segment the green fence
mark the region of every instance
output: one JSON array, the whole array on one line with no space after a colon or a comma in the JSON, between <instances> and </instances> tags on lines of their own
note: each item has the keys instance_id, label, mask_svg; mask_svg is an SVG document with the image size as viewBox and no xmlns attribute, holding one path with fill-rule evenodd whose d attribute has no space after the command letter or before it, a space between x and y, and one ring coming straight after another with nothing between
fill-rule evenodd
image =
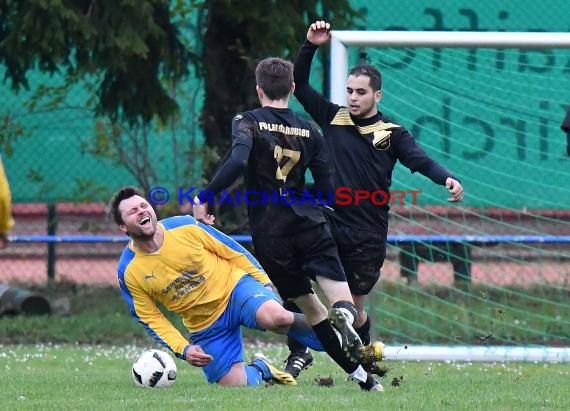
<instances>
[{"instance_id":1,"label":"green fence","mask_svg":"<svg viewBox=\"0 0 570 411\"><path fill-rule=\"evenodd\" d=\"M472 205L507 205L515 207L555 207L546 197L568 199L568 191L559 187L567 176L564 139L558 127L563 115L563 107L570 104L570 55L563 50L536 52L517 50L479 52L439 50L389 50L367 49L368 58L379 65L385 76L382 110L410 129L432 155L453 169L480 198L468 197ZM4 120L4 133L13 133L20 128L23 135L14 144L12 156L3 155L15 202L49 202L105 199L119 185L137 182L133 173L137 165L125 166L125 160L111 160L104 155L116 154L101 142L102 127L96 125L90 106L90 84L69 90L62 99L63 78L35 74L30 77L30 91L16 95L3 83L0 92L4 103L0 115ZM379 30L443 30L568 31L570 4L563 0L552 0L545 4L530 1L400 1L379 0L374 2L353 1L354 6L364 11L365 21L354 29ZM195 79L181 86L177 94L183 110L182 121L165 128L125 131L122 140L128 152L132 134L147 134L149 144L147 152L153 168L148 173L152 184L171 188L196 182L199 174L194 153L202 138L198 120L201 98L199 81ZM417 188L420 180L407 176L407 170L397 169L394 188ZM432 204L441 193L426 183L425 194L419 201ZM537 195L546 179L553 191L548 195ZM191 28L186 30L190 42L196 38Z\"/></svg>"},{"instance_id":2,"label":"green fence","mask_svg":"<svg viewBox=\"0 0 570 411\"><path fill-rule=\"evenodd\" d=\"M390 235L418 235L417 240L389 245L380 283L370 302L374 332L389 341L482 344L541 344L568 345L570 265L567 244L570 233L568 171L565 137L558 128L570 99L570 54L568 50L386 49L368 48L351 52L351 65L365 59L380 67L384 76L381 110L412 132L429 154L454 171L466 187L466 203L447 207L446 191L398 165L393 177L393 189L422 189L418 207L392 209ZM2 155L16 203L58 203L49 207L44 204L18 204L16 235L103 235L120 234L100 203L68 205L62 202L105 201L119 185L140 183L134 176L146 175L150 186L160 185L175 193L175 187L195 185L199 178L201 130L198 122L203 94L200 82L194 78L176 90L182 109L181 121L167 126L112 132L103 124L97 123L91 109L90 83L67 91L61 78L32 75L30 92L14 95L5 84L0 90L4 103L0 109L4 134L19 134L11 156ZM570 4L567 0L533 1L375 1L353 1L366 15L365 22L351 29L401 30L569 31ZM123 243L47 243L17 241L1 252L0 282L42 282L48 278L76 283L116 284L116 267ZM319 89L323 80L322 64L315 64L312 80ZM451 236L452 240L437 243L428 239L435 235ZM107 144L109 135L116 137L114 146ZM513 240L492 240L506 235ZM133 156L140 149L146 156Z\"/></svg>"}]
</instances>

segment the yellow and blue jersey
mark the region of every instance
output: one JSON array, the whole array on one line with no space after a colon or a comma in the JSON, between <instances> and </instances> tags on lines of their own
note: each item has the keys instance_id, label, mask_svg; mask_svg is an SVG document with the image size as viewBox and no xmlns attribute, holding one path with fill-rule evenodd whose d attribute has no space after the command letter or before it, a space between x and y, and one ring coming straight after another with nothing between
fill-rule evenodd
<instances>
[{"instance_id":1,"label":"yellow and blue jersey","mask_svg":"<svg viewBox=\"0 0 570 411\"><path fill-rule=\"evenodd\" d=\"M178 216L162 220L157 224L164 230L164 240L160 249L154 253L144 253L134 248L131 241L123 250L118 267L118 279L122 294L132 314L158 342L172 350L181 359L188 341L180 332L162 313L157 305L158 301L164 308L181 316L185 327L192 332L200 331L208 327L218 319L226 308L235 286L244 275L249 274L264 285L271 282L255 258L243 247L228 236L210 226L200 223L191 216Z\"/></svg>"},{"instance_id":2,"label":"yellow and blue jersey","mask_svg":"<svg viewBox=\"0 0 570 411\"><path fill-rule=\"evenodd\" d=\"M1 158L0 159L0 235L6 235L11 230L14 225L14 221L12 217L11 210L11 193L7 178L3 166Z\"/></svg>"}]
</instances>

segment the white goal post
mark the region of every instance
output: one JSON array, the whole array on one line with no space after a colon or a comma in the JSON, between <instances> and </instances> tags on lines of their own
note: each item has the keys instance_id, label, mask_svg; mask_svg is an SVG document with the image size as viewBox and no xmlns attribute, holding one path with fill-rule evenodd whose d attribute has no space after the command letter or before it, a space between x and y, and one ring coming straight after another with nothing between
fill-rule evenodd
<instances>
[{"instance_id":1,"label":"white goal post","mask_svg":"<svg viewBox=\"0 0 570 411\"><path fill-rule=\"evenodd\" d=\"M427 48L448 47L470 48L468 47L490 48L570 48L570 33L559 32L486 32L449 31L353 31L333 30L331 41L330 70L330 100L338 104L346 104L346 97L345 88L340 86L346 81L348 70L348 47L352 46L395 47Z\"/></svg>"},{"instance_id":2,"label":"white goal post","mask_svg":"<svg viewBox=\"0 0 570 411\"><path fill-rule=\"evenodd\" d=\"M424 48L508 48L529 49L570 48L570 32L509 32L425 31L355 31L332 30L330 56L330 84L329 95L332 102L343 105L347 104L347 99L345 86L349 68L349 47L365 47L387 48L391 47ZM549 362L570 362L570 347L528 346L447 346L411 345L409 346L394 346L386 347L385 355L387 359L394 360L465 361L526 361Z\"/></svg>"}]
</instances>

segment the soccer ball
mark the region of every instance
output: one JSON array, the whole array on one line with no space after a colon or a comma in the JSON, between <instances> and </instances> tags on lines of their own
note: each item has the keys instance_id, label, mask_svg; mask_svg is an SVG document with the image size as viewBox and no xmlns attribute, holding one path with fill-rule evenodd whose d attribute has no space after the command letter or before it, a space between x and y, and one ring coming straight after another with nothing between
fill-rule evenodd
<instances>
[{"instance_id":1,"label":"soccer ball","mask_svg":"<svg viewBox=\"0 0 570 411\"><path fill-rule=\"evenodd\" d=\"M175 382L177 374L177 367L172 357L167 353L163 351L155 349L151 349L142 353L134 362L132 368L132 376L135 384L142 387L155 388L162 388L171 386Z\"/></svg>"}]
</instances>

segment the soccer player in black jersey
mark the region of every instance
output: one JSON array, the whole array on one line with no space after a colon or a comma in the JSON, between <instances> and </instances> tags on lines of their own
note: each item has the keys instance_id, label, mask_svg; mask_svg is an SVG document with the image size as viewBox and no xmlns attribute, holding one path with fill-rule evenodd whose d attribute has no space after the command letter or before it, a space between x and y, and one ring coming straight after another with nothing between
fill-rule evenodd
<instances>
[{"instance_id":1,"label":"soccer player in black jersey","mask_svg":"<svg viewBox=\"0 0 570 411\"><path fill-rule=\"evenodd\" d=\"M360 65L351 69L346 87L348 100L348 107L333 104L309 85L311 63L318 46L328 42L331 35L329 22L317 21L310 25L307 34L307 39L301 47L294 63L295 96L321 128L332 155L335 169L334 180L335 188L343 187L371 192L381 190L389 195L393 168L398 160L413 172L419 172L437 184L446 186L450 193L449 201L460 201L463 197L463 189L459 181L450 172L430 158L405 128L389 121L376 109L381 97L381 75L377 69L369 65ZM355 328L365 345L370 341L370 320L364 308L366 296L376 284L385 258L388 221L389 201L382 205L376 205L370 200L363 200L357 205L333 205L335 212L325 210L358 312ZM285 369L294 374L296 363L313 361L308 350L290 339L288 343L291 353L288 359L290 366ZM292 309L291 304L285 306Z\"/></svg>"},{"instance_id":2,"label":"soccer player in black jersey","mask_svg":"<svg viewBox=\"0 0 570 411\"><path fill-rule=\"evenodd\" d=\"M570 157L570 107L569 107L566 113L566 115L561 125L561 129L566 133L567 137L567 146L566 151L567 149L567 153Z\"/></svg>"},{"instance_id":3,"label":"soccer player in black jersey","mask_svg":"<svg viewBox=\"0 0 570 411\"><path fill-rule=\"evenodd\" d=\"M327 353L364 389L370 391L383 391L382 385L363 369L360 361L366 352L352 325L356 319L356 311L335 245L323 215L315 200L305 190L305 174L307 169L311 170L316 189L326 193L332 190L332 166L321 132L314 124L299 117L287 106L294 89L292 63L279 58L269 58L260 62L256 69L257 92L262 107L235 115L232 125L232 148L229 156L211 181L199 195L194 210L194 217L208 223L213 223L213 216L208 214L203 202L220 193L244 173L249 203L248 212L253 243L257 257L284 300L291 299L298 305L315 331ZM311 279L319 285L332 308L328 310L312 290Z\"/></svg>"}]
</instances>

